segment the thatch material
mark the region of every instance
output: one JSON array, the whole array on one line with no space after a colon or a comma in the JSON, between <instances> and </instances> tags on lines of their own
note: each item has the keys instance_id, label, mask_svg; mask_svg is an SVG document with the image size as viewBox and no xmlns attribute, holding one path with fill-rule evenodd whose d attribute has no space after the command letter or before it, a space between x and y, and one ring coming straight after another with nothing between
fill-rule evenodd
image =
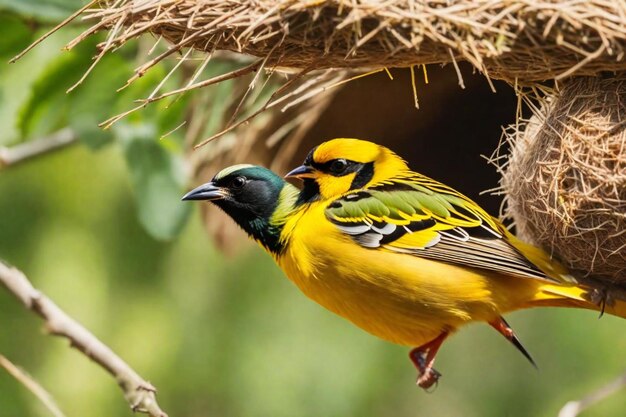
<instances>
[{"instance_id":1,"label":"thatch material","mask_svg":"<svg viewBox=\"0 0 626 417\"><path fill-rule=\"evenodd\" d=\"M626 283L626 74L613 78L575 78L563 84L558 92L518 131L512 128L509 137L513 144L513 150L503 177L503 184L508 203L508 213L515 221L518 233L523 238L547 248L580 273L602 280Z\"/></svg>"},{"instance_id":2,"label":"thatch material","mask_svg":"<svg viewBox=\"0 0 626 417\"><path fill-rule=\"evenodd\" d=\"M343 68L359 72L395 67L453 63L463 87L457 60L468 61L488 78L502 79L516 85L528 85L543 80L564 78L574 75L592 75L607 71L626 71L626 2L609 0L470 0L459 2L444 0L253 0L93 0L54 30L79 16L93 25L66 46L71 48L96 32L107 30L108 35L87 74L104 55L145 34L169 41L169 45L136 69L128 84L140 77L161 61L178 53L186 60L194 60L199 70L182 88L159 94L155 91L138 106L103 123L106 128L126 115L160 99L246 75L267 71L286 70L294 73L256 113L227 127L233 129L263 111L280 104L282 111L336 85L342 77L335 77L334 68ZM236 70L205 80L200 77L210 58L220 51L233 51L259 58ZM200 52L204 58L197 60L192 51Z\"/></svg>"},{"instance_id":3,"label":"thatch material","mask_svg":"<svg viewBox=\"0 0 626 417\"><path fill-rule=\"evenodd\" d=\"M105 28L111 31L109 41L101 47L109 51L145 33L152 33L173 43L166 55L187 47L203 51L230 50L268 59L266 64L307 70L336 67L355 69L390 67L407 67L420 64L443 63L466 60L488 76L513 82L518 79L523 82L551 79L576 74L595 74L601 71L626 70L626 2L615 0L564 1L560 0L471 0L460 2L445 0L390 0L386 1L342 0L99 0L101 8L86 10L85 15L96 22L87 34Z\"/></svg>"}]
</instances>

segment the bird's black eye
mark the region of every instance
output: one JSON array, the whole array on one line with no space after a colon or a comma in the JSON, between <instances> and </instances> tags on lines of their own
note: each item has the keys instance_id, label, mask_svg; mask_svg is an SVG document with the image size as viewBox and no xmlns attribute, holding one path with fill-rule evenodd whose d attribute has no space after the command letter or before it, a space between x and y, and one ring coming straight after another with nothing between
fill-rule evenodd
<instances>
[{"instance_id":1,"label":"bird's black eye","mask_svg":"<svg viewBox=\"0 0 626 417\"><path fill-rule=\"evenodd\" d=\"M234 189L241 189L246 183L246 178L242 176L238 176L234 178L233 178L230 183L230 187Z\"/></svg>"},{"instance_id":2,"label":"bird's black eye","mask_svg":"<svg viewBox=\"0 0 626 417\"><path fill-rule=\"evenodd\" d=\"M336 159L331 162L331 163L329 168L332 173L336 174L340 174L344 172L348 165L348 162L344 159Z\"/></svg>"}]
</instances>

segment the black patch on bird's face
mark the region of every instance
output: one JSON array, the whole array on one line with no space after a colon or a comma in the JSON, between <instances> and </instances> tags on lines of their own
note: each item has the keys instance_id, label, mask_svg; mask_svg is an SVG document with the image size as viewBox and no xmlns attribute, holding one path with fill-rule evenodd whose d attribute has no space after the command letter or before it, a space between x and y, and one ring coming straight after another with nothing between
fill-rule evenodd
<instances>
[{"instance_id":1,"label":"black patch on bird's face","mask_svg":"<svg viewBox=\"0 0 626 417\"><path fill-rule=\"evenodd\" d=\"M315 161L313 156L317 148L317 146L310 151L305 160L303 165L311 167L320 172L337 177L342 177L353 173L357 173L350 186L349 190L353 190L365 187L371 181L374 176L374 162L362 163L342 158L333 159L322 163ZM302 204L318 200L320 196L320 188L318 183L313 179L304 179L303 184L303 188L297 204Z\"/></svg>"},{"instance_id":2,"label":"black patch on bird's face","mask_svg":"<svg viewBox=\"0 0 626 417\"><path fill-rule=\"evenodd\" d=\"M281 191L285 184L284 180L265 168L257 167L247 167L235 171L223 177L215 177L211 183L225 191L225 198L210 201L222 209L246 232L271 252L278 254L283 250L283 246L280 242L280 235L283 225L271 225L270 220L278 204Z\"/></svg>"},{"instance_id":3,"label":"black patch on bird's face","mask_svg":"<svg viewBox=\"0 0 626 417\"><path fill-rule=\"evenodd\" d=\"M357 175L353 184L355 185L352 189L361 188L370 181L374 174L374 167L373 162L367 163L361 163L343 158L337 158L322 163L314 160L314 154L318 147L314 147L308 154L303 164L305 166L311 167L321 172L337 177L342 177L357 172Z\"/></svg>"},{"instance_id":4,"label":"black patch on bird's face","mask_svg":"<svg viewBox=\"0 0 626 417\"><path fill-rule=\"evenodd\" d=\"M336 158L322 163L312 160L308 165L305 160L305 166L310 166L321 172L337 177L342 177L359 171L363 168L365 164L342 158ZM373 171L373 163L372 165L372 173Z\"/></svg>"},{"instance_id":5,"label":"black patch on bird's face","mask_svg":"<svg viewBox=\"0 0 626 417\"><path fill-rule=\"evenodd\" d=\"M316 201L320 199L320 188L318 184L314 179L308 178L303 178L303 186L301 191L296 202L296 206L299 206L303 204L310 203Z\"/></svg>"},{"instance_id":6,"label":"black patch on bird's face","mask_svg":"<svg viewBox=\"0 0 626 417\"><path fill-rule=\"evenodd\" d=\"M351 184L350 190L360 189L366 186L372 179L374 175L374 162L362 164L358 164L362 166L357 170L357 174Z\"/></svg>"}]
</instances>

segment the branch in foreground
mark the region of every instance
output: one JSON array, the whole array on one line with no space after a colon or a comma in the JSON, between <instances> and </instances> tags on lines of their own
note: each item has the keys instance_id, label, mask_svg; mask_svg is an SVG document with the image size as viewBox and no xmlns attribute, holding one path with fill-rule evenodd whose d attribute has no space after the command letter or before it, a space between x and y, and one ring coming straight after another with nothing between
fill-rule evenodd
<instances>
[{"instance_id":1,"label":"branch in foreground","mask_svg":"<svg viewBox=\"0 0 626 417\"><path fill-rule=\"evenodd\" d=\"M21 144L10 147L0 147L0 169L20 163L34 157L42 155L49 152L57 150L76 142L78 138L75 132L69 128L64 128L48 136L29 141Z\"/></svg>"},{"instance_id":2,"label":"branch in foreground","mask_svg":"<svg viewBox=\"0 0 626 417\"><path fill-rule=\"evenodd\" d=\"M23 385L38 398L45 407L51 412L54 417L65 417L65 416L49 393L36 381L24 371L7 359L7 358L0 354L0 367L4 368L7 372Z\"/></svg>"},{"instance_id":3,"label":"branch in foreground","mask_svg":"<svg viewBox=\"0 0 626 417\"><path fill-rule=\"evenodd\" d=\"M51 334L66 338L70 341L71 345L102 367L115 377L133 411L146 413L153 417L167 417L166 413L161 410L156 400L156 389L141 377L127 364L108 347L99 340L80 324L69 316L52 301L36 289L32 285L22 272L0 261L0 282L26 307L37 314L45 320L46 328Z\"/></svg>"},{"instance_id":4,"label":"branch in foreground","mask_svg":"<svg viewBox=\"0 0 626 417\"><path fill-rule=\"evenodd\" d=\"M565 404L565 406L559 412L558 417L575 417L577 416L586 409L622 389L626 386L626 374L624 374L607 385L588 395L577 401L571 401Z\"/></svg>"}]
</instances>

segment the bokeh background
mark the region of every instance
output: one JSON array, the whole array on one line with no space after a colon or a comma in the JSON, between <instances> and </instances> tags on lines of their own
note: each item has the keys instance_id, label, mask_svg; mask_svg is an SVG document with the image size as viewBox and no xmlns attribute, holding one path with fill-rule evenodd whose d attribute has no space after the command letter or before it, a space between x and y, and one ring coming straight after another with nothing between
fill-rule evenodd
<instances>
[{"instance_id":1,"label":"bokeh background","mask_svg":"<svg viewBox=\"0 0 626 417\"><path fill-rule=\"evenodd\" d=\"M169 62L123 93L114 93L133 72L142 44L133 45L104 58L85 83L70 94L64 94L90 64L96 40L88 41L69 53L59 49L86 27L78 23L65 28L13 65L7 61L42 33L82 5L81 0L0 0L0 146L16 146L68 127L80 137L76 145L0 171L0 257L23 270L37 286L105 342L159 389L158 402L171 417L444 416L555 416L567 401L578 398L617 377L625 369L626 334L622 320L585 311L548 309L519 312L507 317L540 366L538 372L500 336L484 325L469 326L445 344L436 363L444 376L433 393L425 393L414 385L416 374L408 359L408 350L376 339L311 302L292 285L262 250L239 239L240 250L226 257L207 234L196 204L179 203L180 195L199 179L190 178L184 153L185 127L162 139L158 137L178 126L196 96L190 94L167 108L155 106L134 114L106 133L97 129L97 123L131 106L132 100L147 95L168 69ZM409 75L398 69L392 82L383 73L349 83L306 138L297 158L312 144L334 136L366 137L388 144L410 160L417 169L457 187L497 214L500 198L477 193L497 186L497 172L480 157L497 148L501 126L513 122L517 100L513 91L502 83L493 94L485 80L464 68L466 89L458 88L453 68L429 68L430 84L420 83L420 110L413 109ZM0 352L27 371L51 392L67 416L128 416L132 415L113 378L61 340L43 335L40 320L27 311L5 290L0 288ZM49 412L7 373L0 369L0 416L49 416ZM585 412L584 416L620 416L626 409L626 394L617 394ZM202 93L218 101L228 90L214 88ZM207 131L217 131L216 122L208 122Z\"/></svg>"}]
</instances>

